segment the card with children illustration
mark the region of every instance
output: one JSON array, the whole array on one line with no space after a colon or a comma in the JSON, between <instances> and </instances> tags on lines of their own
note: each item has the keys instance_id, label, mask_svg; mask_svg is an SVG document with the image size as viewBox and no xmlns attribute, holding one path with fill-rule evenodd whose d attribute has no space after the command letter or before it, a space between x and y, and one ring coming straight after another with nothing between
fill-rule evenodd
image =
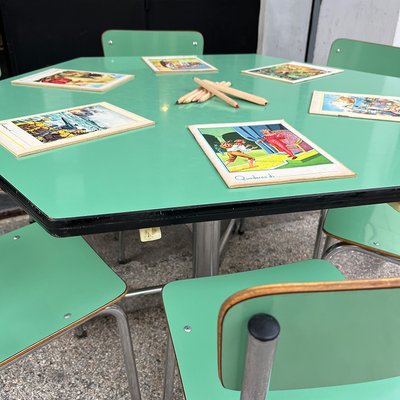
<instances>
[{"instance_id":1,"label":"card with children illustration","mask_svg":"<svg viewBox=\"0 0 400 400\"><path fill-rule=\"evenodd\" d=\"M359 94L332 92L328 92L314 91L312 98L309 112L312 114L319 114L337 116L383 120L400 122L400 97L374 95L366 94Z\"/></svg>"},{"instance_id":2,"label":"card with children illustration","mask_svg":"<svg viewBox=\"0 0 400 400\"><path fill-rule=\"evenodd\" d=\"M59 88L81 90L102 92L133 78L133 75L105 72L100 72L76 70L66 69L53 68L12 81L13 84L34 86L49 87L55 87Z\"/></svg>"},{"instance_id":3,"label":"card with children illustration","mask_svg":"<svg viewBox=\"0 0 400 400\"><path fill-rule=\"evenodd\" d=\"M213 72L218 70L217 68L208 63L196 56L193 55L189 56L163 56L141 57L151 69L157 73L173 73L196 72Z\"/></svg>"},{"instance_id":4,"label":"card with children illustration","mask_svg":"<svg viewBox=\"0 0 400 400\"><path fill-rule=\"evenodd\" d=\"M19 157L98 138L144 127L155 124L155 122L106 102L100 102L71 108L32 115L13 118L8 120L0 121L0 144Z\"/></svg>"},{"instance_id":5,"label":"card with children illustration","mask_svg":"<svg viewBox=\"0 0 400 400\"><path fill-rule=\"evenodd\" d=\"M316 65L301 63L292 61L283 63L255 68L242 71L242 73L265 78L291 83L297 83L306 81L338 73L344 71L340 69L328 67L314 66Z\"/></svg>"},{"instance_id":6,"label":"card with children illustration","mask_svg":"<svg viewBox=\"0 0 400 400\"><path fill-rule=\"evenodd\" d=\"M229 188L294 182L303 181L339 178L351 177L356 175L342 164L297 131L284 120L273 120L252 122L193 125L188 127L201 147Z\"/></svg>"}]
</instances>

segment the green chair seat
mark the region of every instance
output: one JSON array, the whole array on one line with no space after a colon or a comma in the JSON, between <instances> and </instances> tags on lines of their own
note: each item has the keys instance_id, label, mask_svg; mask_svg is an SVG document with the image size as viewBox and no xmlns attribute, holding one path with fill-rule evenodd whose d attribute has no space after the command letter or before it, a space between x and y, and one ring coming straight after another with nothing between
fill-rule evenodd
<instances>
[{"instance_id":1,"label":"green chair seat","mask_svg":"<svg viewBox=\"0 0 400 400\"><path fill-rule=\"evenodd\" d=\"M68 330L97 315L112 315L117 318L121 336L132 399L140 400L135 363L127 319L122 309L114 304L125 295L126 285L101 259L81 237L66 238L56 238L51 236L36 224L32 224L25 227L0 236L0 369L7 366L20 357Z\"/></svg>"},{"instance_id":2,"label":"green chair seat","mask_svg":"<svg viewBox=\"0 0 400 400\"><path fill-rule=\"evenodd\" d=\"M394 257L400 257L400 213L387 204L372 205L343 208L329 210L326 217L323 228L324 232L336 239L361 246L372 251L390 255Z\"/></svg>"},{"instance_id":3,"label":"green chair seat","mask_svg":"<svg viewBox=\"0 0 400 400\"><path fill-rule=\"evenodd\" d=\"M228 275L173 282L166 285L163 291L163 298L170 334L175 352L186 400L216 399L221 400L239 400L241 395L237 382L242 376L236 370L242 368L247 334L246 326L250 316L262 312L270 313L280 322L281 329L267 400L396 400L400 396L399 359L400 347L396 338L400 327L400 318L390 318L394 311L386 305L400 301L400 281L396 280L396 289L375 290L373 281L369 286L372 290L355 290L326 292L322 289L310 292L282 294L241 299L235 303L231 296L245 289L254 290L254 286L279 284L294 282L301 286L322 281L337 287L361 281L347 281L333 265L323 260L311 260L288 265ZM220 372L218 366L218 341L217 328L222 326L221 347L222 361ZM223 320L218 319L222 304L234 303L223 314ZM337 375L330 376L318 362L329 366ZM337 343L332 344L324 339L329 337L338 338ZM380 360L377 364L365 362L371 355L374 360ZM360 368L360 372L351 370L352 364ZM360 316L360 324L354 322L354 316ZM347 341L352 344L352 348L345 348ZM347 377L346 368L351 369ZM359 378L366 376L365 382ZM318 341L319 335L324 338ZM219 371L223 381L219 377Z\"/></svg>"},{"instance_id":4,"label":"green chair seat","mask_svg":"<svg viewBox=\"0 0 400 400\"><path fill-rule=\"evenodd\" d=\"M148 56L185 55L198 55L203 54L204 40L201 33L192 31L150 31L118 30L109 30L104 32L101 39L105 57L122 56Z\"/></svg>"}]
</instances>

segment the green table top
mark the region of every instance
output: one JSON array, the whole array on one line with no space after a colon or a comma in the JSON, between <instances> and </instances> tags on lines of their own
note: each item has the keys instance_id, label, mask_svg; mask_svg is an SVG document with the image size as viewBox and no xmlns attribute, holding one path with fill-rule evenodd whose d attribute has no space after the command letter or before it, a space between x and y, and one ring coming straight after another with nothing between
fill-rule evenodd
<instances>
[{"instance_id":1,"label":"green table top","mask_svg":"<svg viewBox=\"0 0 400 400\"><path fill-rule=\"evenodd\" d=\"M400 124L395 122L343 118L307 114L313 90L376 94L398 96L400 92L400 79L352 71L296 84L291 84L241 74L241 70L276 63L283 60L264 56L244 55L209 55L202 58L219 68L218 72L197 75L214 80L230 80L235 87L267 98L270 105L263 107L241 101L239 109L232 108L216 98L201 104L176 105L176 99L196 87L192 80L195 74L157 75L138 57L102 58L80 58L56 65L65 68L127 73L136 75L134 79L103 93L11 85L11 79L0 81L0 120L102 101L106 101L155 121L156 125L17 159L4 148L0 148L0 185L9 192L50 232L61 236L113 230L238 217L400 200L400 158L397 153L400 146ZM283 119L358 175L352 178L229 189L186 127L191 124L259 121Z\"/></svg>"}]
</instances>

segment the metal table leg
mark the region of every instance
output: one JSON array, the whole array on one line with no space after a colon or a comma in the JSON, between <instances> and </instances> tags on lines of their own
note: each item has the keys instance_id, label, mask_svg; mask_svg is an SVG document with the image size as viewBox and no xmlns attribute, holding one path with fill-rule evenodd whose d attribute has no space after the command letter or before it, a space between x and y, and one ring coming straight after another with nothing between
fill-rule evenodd
<instances>
[{"instance_id":1,"label":"metal table leg","mask_svg":"<svg viewBox=\"0 0 400 400\"><path fill-rule=\"evenodd\" d=\"M219 266L219 249L221 226L221 221L211 221L207 222L202 222L193 224L193 273L194 277L200 277L216 275L218 274Z\"/></svg>"}]
</instances>

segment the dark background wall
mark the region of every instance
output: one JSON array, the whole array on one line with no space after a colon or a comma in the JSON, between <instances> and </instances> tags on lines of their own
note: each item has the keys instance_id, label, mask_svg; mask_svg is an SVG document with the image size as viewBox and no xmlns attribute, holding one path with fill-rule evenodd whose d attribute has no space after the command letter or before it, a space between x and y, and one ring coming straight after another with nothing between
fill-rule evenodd
<instances>
[{"instance_id":1,"label":"dark background wall","mask_svg":"<svg viewBox=\"0 0 400 400\"><path fill-rule=\"evenodd\" d=\"M205 41L204 53L252 53L256 51L257 43L260 0L105 0L70 0L63 2L54 2L54 0L0 0L0 32L3 38L4 50L0 50L0 64L3 57L3 69L6 75L14 75L81 56L102 56L100 37L103 31L110 29L162 30L197 30L203 34Z\"/></svg>"}]
</instances>

